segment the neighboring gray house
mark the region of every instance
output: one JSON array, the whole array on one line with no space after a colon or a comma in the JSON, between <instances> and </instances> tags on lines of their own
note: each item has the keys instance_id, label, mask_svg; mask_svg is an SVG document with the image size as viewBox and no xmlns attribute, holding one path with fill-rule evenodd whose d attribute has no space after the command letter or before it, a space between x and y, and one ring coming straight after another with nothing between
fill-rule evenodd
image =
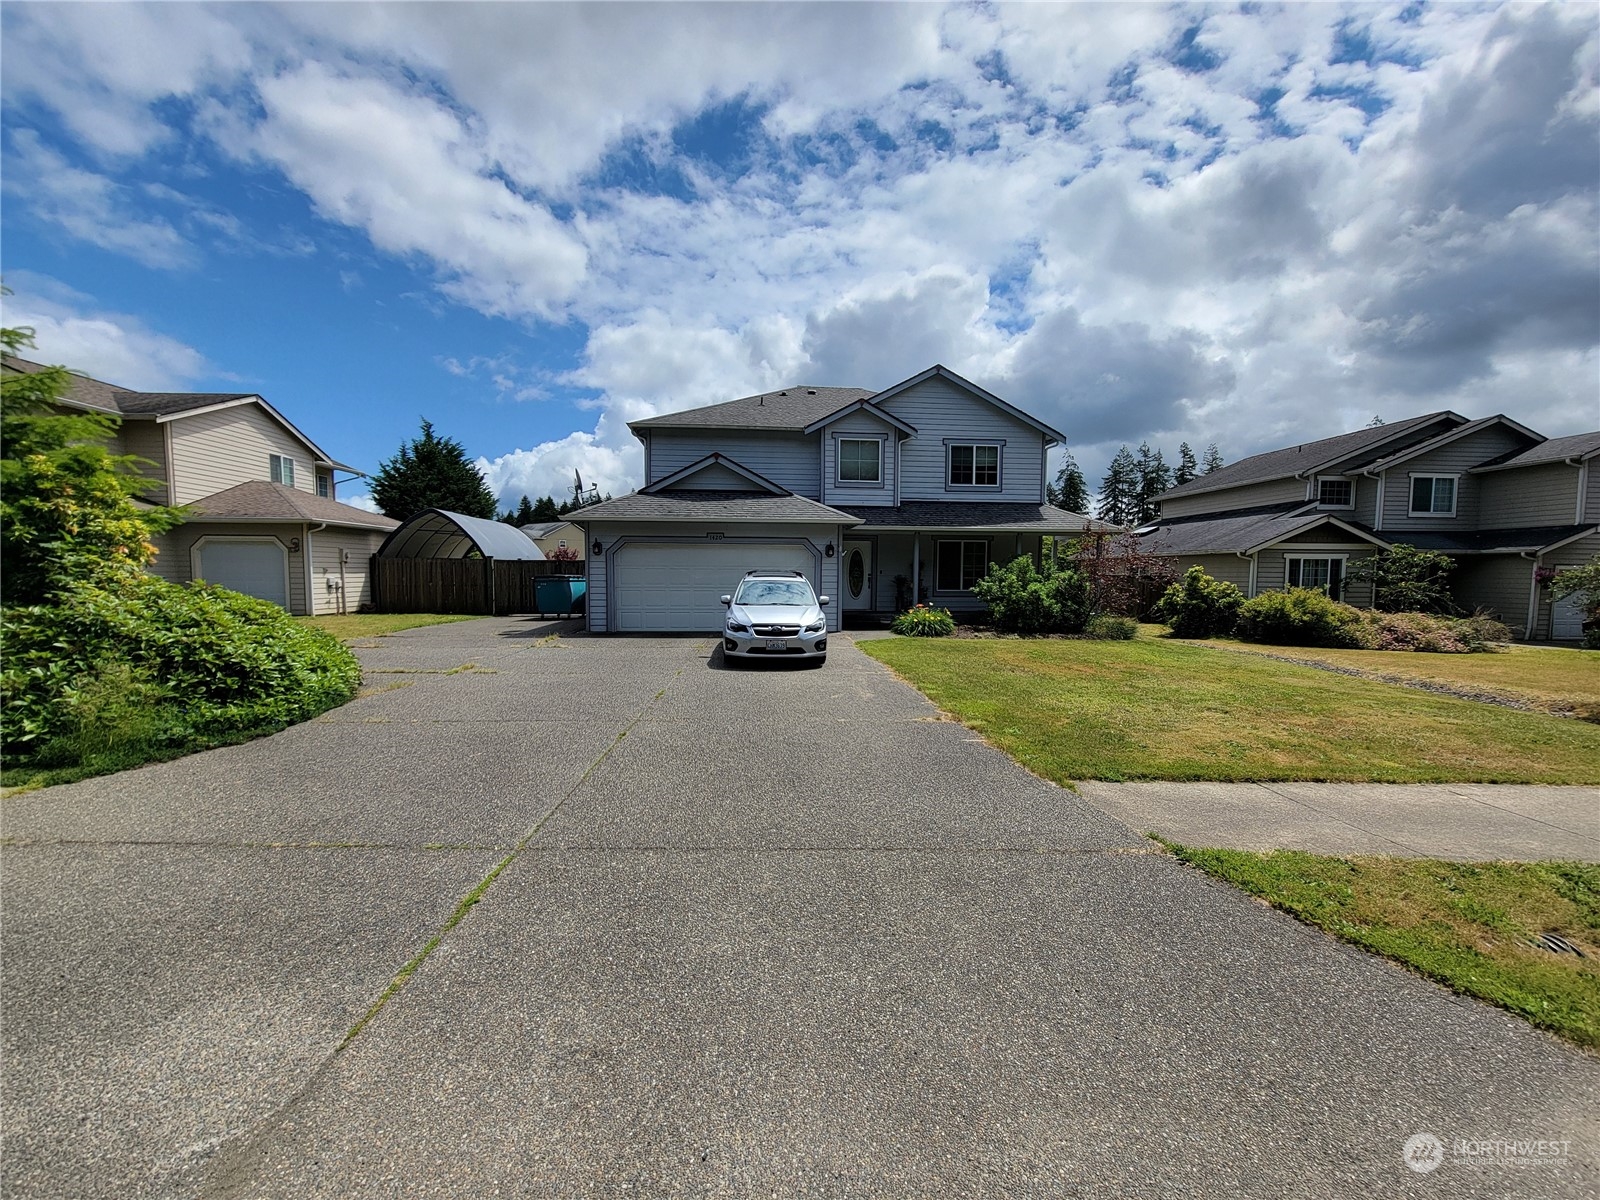
<instances>
[{"instance_id":1,"label":"neighboring gray house","mask_svg":"<svg viewBox=\"0 0 1600 1200\"><path fill-rule=\"evenodd\" d=\"M1443 551L1459 562L1451 584L1461 608L1490 610L1525 639L1581 637L1581 613L1575 598L1552 605L1545 578L1556 568L1583 564L1600 553L1600 431L1551 440L1503 415L1472 420L1447 410L1248 457L1162 494L1160 521L1145 533L1147 547L1182 569L1194 564L1252 594L1288 586L1317 586L1355 604L1371 603L1367 589L1344 586L1347 565L1397 543Z\"/></svg>"},{"instance_id":2,"label":"neighboring gray house","mask_svg":"<svg viewBox=\"0 0 1600 1200\"><path fill-rule=\"evenodd\" d=\"M397 521L337 502L335 472L353 470L330 457L258 395L237 393L144 393L75 374L63 408L117 413L122 422L110 449L145 459L152 484L146 498L158 504L188 506L190 515L186 522L154 540L159 551L151 572L176 583L202 578L282 605L297 615L352 612L371 599L368 560ZM42 365L7 355L0 370L28 374L45 369Z\"/></svg>"},{"instance_id":3,"label":"neighboring gray house","mask_svg":"<svg viewBox=\"0 0 1600 1200\"><path fill-rule=\"evenodd\" d=\"M1046 455L1064 435L946 368L937 365L885 390L799 386L630 423L645 449L645 486L635 493L570 514L584 528L588 555L588 626L598 632L710 631L720 627L724 613L719 600L749 568L799 569L834 601L827 611L832 630L845 618L883 617L920 600L955 610L981 609L970 590L992 562L1039 554L1043 535L1073 536L1103 524L1046 505Z\"/></svg>"}]
</instances>

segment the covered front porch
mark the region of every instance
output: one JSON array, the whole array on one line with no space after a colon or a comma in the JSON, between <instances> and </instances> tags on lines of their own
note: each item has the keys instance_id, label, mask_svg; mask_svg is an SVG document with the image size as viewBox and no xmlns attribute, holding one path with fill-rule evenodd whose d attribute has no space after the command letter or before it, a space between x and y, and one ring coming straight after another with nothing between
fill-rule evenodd
<instances>
[{"instance_id":1,"label":"covered front porch","mask_svg":"<svg viewBox=\"0 0 1600 1200\"><path fill-rule=\"evenodd\" d=\"M862 626L883 624L917 602L947 609L956 615L982 613L985 607L970 590L994 562L1006 563L1026 554L1037 562L1051 553L1057 542L1091 532L1114 532L1114 527L1082 515L1039 505L920 502L891 507L839 506L864 522L842 536L839 605L846 625Z\"/></svg>"}]
</instances>

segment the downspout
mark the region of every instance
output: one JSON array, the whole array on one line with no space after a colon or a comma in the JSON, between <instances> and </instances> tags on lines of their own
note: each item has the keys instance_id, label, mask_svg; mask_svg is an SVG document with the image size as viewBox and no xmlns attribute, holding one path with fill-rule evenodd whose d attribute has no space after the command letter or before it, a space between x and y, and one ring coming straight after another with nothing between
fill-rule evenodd
<instances>
[{"instance_id":1,"label":"downspout","mask_svg":"<svg viewBox=\"0 0 1600 1200\"><path fill-rule=\"evenodd\" d=\"M1539 552L1519 552L1521 557L1528 559L1534 564L1530 579L1530 590L1524 641L1534 641L1538 611L1538 584Z\"/></svg>"},{"instance_id":2,"label":"downspout","mask_svg":"<svg viewBox=\"0 0 1600 1200\"><path fill-rule=\"evenodd\" d=\"M913 608L919 603L920 591L920 532L914 532L913 537L913 591L911 599Z\"/></svg>"},{"instance_id":3,"label":"downspout","mask_svg":"<svg viewBox=\"0 0 1600 1200\"><path fill-rule=\"evenodd\" d=\"M175 475L175 460L173 455L172 434L172 426L170 422L163 422L162 426L164 438L164 453L166 457L167 501L169 505L177 505L177 487Z\"/></svg>"},{"instance_id":4,"label":"downspout","mask_svg":"<svg viewBox=\"0 0 1600 1200\"><path fill-rule=\"evenodd\" d=\"M1585 517L1586 493L1589 469L1588 463L1581 459L1573 458L1565 460L1567 464L1578 467L1577 491L1574 524L1583 524Z\"/></svg>"},{"instance_id":5,"label":"downspout","mask_svg":"<svg viewBox=\"0 0 1600 1200\"><path fill-rule=\"evenodd\" d=\"M322 522L315 526L303 525L302 548L303 552L307 611L308 616L316 616L313 570L313 553L312 534L327 529L327 522Z\"/></svg>"},{"instance_id":6,"label":"downspout","mask_svg":"<svg viewBox=\"0 0 1600 1200\"><path fill-rule=\"evenodd\" d=\"M1381 471L1375 475L1369 469L1362 472L1363 476L1376 479L1376 494L1374 520L1373 525L1374 531L1381 531L1383 527L1384 501L1384 485L1386 477L1386 471Z\"/></svg>"},{"instance_id":7,"label":"downspout","mask_svg":"<svg viewBox=\"0 0 1600 1200\"><path fill-rule=\"evenodd\" d=\"M1247 598L1253 598L1256 594L1256 569L1257 561L1255 555L1242 552L1235 552L1236 556L1246 561L1249 565L1248 589Z\"/></svg>"}]
</instances>

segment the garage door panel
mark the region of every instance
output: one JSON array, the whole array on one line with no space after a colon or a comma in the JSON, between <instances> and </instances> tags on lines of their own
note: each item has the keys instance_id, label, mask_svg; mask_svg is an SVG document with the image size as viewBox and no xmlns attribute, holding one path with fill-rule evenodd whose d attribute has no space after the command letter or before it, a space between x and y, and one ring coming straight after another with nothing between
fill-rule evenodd
<instances>
[{"instance_id":1,"label":"garage door panel","mask_svg":"<svg viewBox=\"0 0 1600 1200\"><path fill-rule=\"evenodd\" d=\"M197 547L196 577L240 593L271 601L288 608L288 596L285 553L281 545L275 541L249 541L209 540Z\"/></svg>"},{"instance_id":2,"label":"garage door panel","mask_svg":"<svg viewBox=\"0 0 1600 1200\"><path fill-rule=\"evenodd\" d=\"M623 546L613 557L611 582L616 598L616 629L627 632L711 632L721 627L725 612L719 597L732 592L745 572L756 568L797 569L812 578L817 568L814 554L806 545L791 543L695 543L639 543Z\"/></svg>"}]
</instances>

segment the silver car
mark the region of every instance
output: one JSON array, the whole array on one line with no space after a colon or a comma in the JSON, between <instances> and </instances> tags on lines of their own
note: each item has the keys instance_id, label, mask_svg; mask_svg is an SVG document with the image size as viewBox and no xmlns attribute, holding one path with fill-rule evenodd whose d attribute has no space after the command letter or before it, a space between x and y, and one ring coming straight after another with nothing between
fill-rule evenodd
<instances>
[{"instance_id":1,"label":"silver car","mask_svg":"<svg viewBox=\"0 0 1600 1200\"><path fill-rule=\"evenodd\" d=\"M728 609L722 637L725 657L730 660L749 657L805 659L818 665L825 661L827 646L827 623L822 608L830 602L827 596L817 597L803 573L791 570L753 570L746 573L733 594L719 598Z\"/></svg>"}]
</instances>

